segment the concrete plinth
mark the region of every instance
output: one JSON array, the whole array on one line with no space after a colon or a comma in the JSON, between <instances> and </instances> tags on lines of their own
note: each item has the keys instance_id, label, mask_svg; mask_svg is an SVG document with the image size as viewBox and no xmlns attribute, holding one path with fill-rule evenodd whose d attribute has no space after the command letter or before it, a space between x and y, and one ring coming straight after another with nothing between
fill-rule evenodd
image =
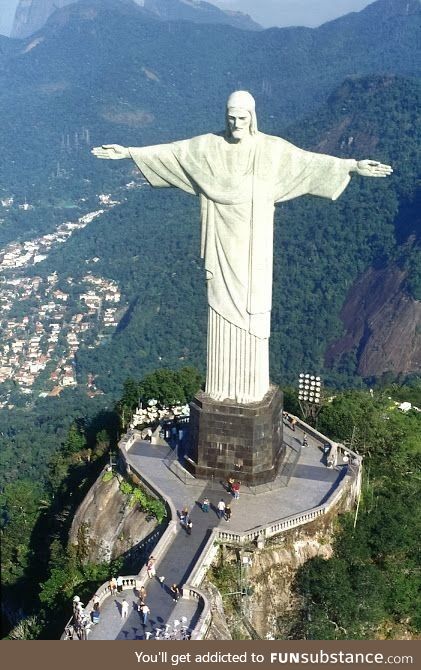
<instances>
[{"instance_id":1,"label":"concrete plinth","mask_svg":"<svg viewBox=\"0 0 421 670\"><path fill-rule=\"evenodd\" d=\"M249 485L256 485L271 481L275 478L284 453L283 443L282 402L282 394L278 387L272 386L261 402L243 405L230 400L216 401L203 392L199 392L190 404L190 433L189 464L194 476L203 479L234 477Z\"/></svg>"}]
</instances>

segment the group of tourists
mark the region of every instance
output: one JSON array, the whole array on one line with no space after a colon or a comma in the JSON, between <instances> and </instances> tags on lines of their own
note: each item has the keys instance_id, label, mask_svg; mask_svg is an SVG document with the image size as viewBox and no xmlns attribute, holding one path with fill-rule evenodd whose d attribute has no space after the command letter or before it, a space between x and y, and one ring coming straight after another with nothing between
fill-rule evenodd
<instances>
[{"instance_id":1,"label":"group of tourists","mask_svg":"<svg viewBox=\"0 0 421 670\"><path fill-rule=\"evenodd\" d=\"M94 598L94 607L91 614L91 619L87 614L84 606L79 596L75 595L73 599L73 615L71 621L65 630L66 639L73 639L86 640L90 629L93 623L96 623L93 616L94 612L98 621L99 621L99 599L96 595Z\"/></svg>"},{"instance_id":2,"label":"group of tourists","mask_svg":"<svg viewBox=\"0 0 421 670\"><path fill-rule=\"evenodd\" d=\"M111 595L116 595L117 593L121 593L123 590L123 579L120 575L116 578L113 576L110 580L108 585Z\"/></svg>"},{"instance_id":3,"label":"group of tourists","mask_svg":"<svg viewBox=\"0 0 421 670\"><path fill-rule=\"evenodd\" d=\"M240 488L241 482L235 480L231 477L230 477L227 482L227 488L228 492L232 495L234 499L238 500L240 496Z\"/></svg>"}]
</instances>

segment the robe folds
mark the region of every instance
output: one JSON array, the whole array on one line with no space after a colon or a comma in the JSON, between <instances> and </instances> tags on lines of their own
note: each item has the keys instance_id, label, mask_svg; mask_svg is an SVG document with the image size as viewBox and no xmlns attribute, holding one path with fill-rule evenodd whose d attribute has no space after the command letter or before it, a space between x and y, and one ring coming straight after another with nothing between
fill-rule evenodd
<instances>
[{"instance_id":1,"label":"robe folds","mask_svg":"<svg viewBox=\"0 0 421 670\"><path fill-rule=\"evenodd\" d=\"M130 155L148 182L154 187L176 187L200 198L201 214L201 253L205 264L209 310L207 392L216 399L228 398L247 403L261 400L269 388L268 349L272 292L273 246L273 219L275 203L286 201L305 194L317 195L335 200L347 186L355 161L305 151L280 138L258 133L246 141L233 143L222 134L208 134L168 144L129 149Z\"/></svg>"}]
</instances>

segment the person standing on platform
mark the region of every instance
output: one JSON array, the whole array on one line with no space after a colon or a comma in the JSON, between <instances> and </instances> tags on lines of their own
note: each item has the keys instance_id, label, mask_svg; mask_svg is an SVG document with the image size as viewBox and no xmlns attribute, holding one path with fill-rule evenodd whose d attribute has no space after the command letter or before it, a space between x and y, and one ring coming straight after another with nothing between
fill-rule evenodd
<instances>
[{"instance_id":1,"label":"person standing on platform","mask_svg":"<svg viewBox=\"0 0 421 670\"><path fill-rule=\"evenodd\" d=\"M147 624L148 618L149 613L150 615L150 610L148 606L145 604L141 607L141 611L143 626L145 627Z\"/></svg>"},{"instance_id":2,"label":"person standing on platform","mask_svg":"<svg viewBox=\"0 0 421 670\"><path fill-rule=\"evenodd\" d=\"M151 556L148 561L146 566L147 572L149 579L152 579L156 574L155 563L155 559Z\"/></svg>"},{"instance_id":3,"label":"person standing on platform","mask_svg":"<svg viewBox=\"0 0 421 670\"><path fill-rule=\"evenodd\" d=\"M122 599L124 600L121 603L121 617L122 619L126 619L128 615L129 611L129 605L126 599Z\"/></svg>"},{"instance_id":4,"label":"person standing on platform","mask_svg":"<svg viewBox=\"0 0 421 670\"><path fill-rule=\"evenodd\" d=\"M202 511L206 513L208 513L209 512L210 502L208 498L206 496L203 500L202 505Z\"/></svg>"},{"instance_id":5,"label":"person standing on platform","mask_svg":"<svg viewBox=\"0 0 421 670\"><path fill-rule=\"evenodd\" d=\"M170 590L174 601L177 602L179 599L181 595L180 589L178 585L174 583L171 587Z\"/></svg>"},{"instance_id":6,"label":"person standing on platform","mask_svg":"<svg viewBox=\"0 0 421 670\"><path fill-rule=\"evenodd\" d=\"M221 519L224 517L225 511L225 503L223 499L222 498L219 502L217 507L219 519Z\"/></svg>"},{"instance_id":7,"label":"person standing on platform","mask_svg":"<svg viewBox=\"0 0 421 670\"><path fill-rule=\"evenodd\" d=\"M91 615L92 623L96 625L97 624L99 623L100 619L100 615L99 602L95 602L93 606L93 611L92 609Z\"/></svg>"}]
</instances>

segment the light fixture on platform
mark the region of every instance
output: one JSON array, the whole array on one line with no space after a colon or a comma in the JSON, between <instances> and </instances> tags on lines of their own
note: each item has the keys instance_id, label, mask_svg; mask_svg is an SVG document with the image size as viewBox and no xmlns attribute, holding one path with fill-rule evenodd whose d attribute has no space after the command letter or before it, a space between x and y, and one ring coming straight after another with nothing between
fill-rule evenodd
<instances>
[{"instance_id":1,"label":"light fixture on platform","mask_svg":"<svg viewBox=\"0 0 421 670\"><path fill-rule=\"evenodd\" d=\"M302 413L305 419L316 419L320 411L323 402L322 385L322 381L320 377L309 373L300 373L298 380L298 399Z\"/></svg>"}]
</instances>

